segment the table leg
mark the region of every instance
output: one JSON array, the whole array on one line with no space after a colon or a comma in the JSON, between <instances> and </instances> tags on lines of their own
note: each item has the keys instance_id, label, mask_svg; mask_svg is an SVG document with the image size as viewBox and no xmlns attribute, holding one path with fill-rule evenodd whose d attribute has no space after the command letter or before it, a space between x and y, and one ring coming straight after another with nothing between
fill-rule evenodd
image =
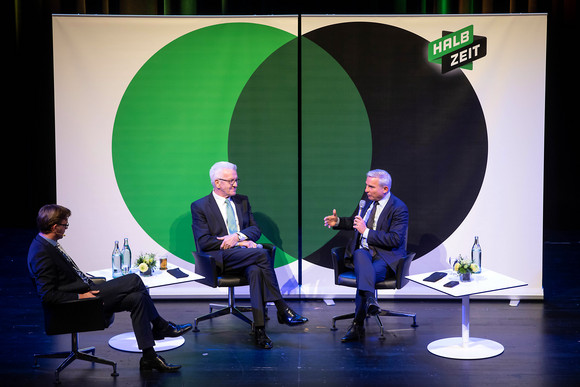
<instances>
[{"instance_id":1,"label":"table leg","mask_svg":"<svg viewBox=\"0 0 580 387\"><path fill-rule=\"evenodd\" d=\"M469 334L470 316L470 312L469 295L467 295L462 297L462 343L463 347L467 347L469 344Z\"/></svg>"}]
</instances>

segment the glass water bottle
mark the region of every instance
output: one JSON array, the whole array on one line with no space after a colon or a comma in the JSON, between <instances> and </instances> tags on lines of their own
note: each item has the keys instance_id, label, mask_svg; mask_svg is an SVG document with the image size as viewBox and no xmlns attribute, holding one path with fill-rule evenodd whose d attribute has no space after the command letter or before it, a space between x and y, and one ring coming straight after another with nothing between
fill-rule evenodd
<instances>
[{"instance_id":1,"label":"glass water bottle","mask_svg":"<svg viewBox=\"0 0 580 387\"><path fill-rule=\"evenodd\" d=\"M115 278L122 276L122 257L121 253L119 249L119 242L115 240L115 246L112 255L112 277Z\"/></svg>"},{"instance_id":2,"label":"glass water bottle","mask_svg":"<svg viewBox=\"0 0 580 387\"><path fill-rule=\"evenodd\" d=\"M125 275L130 273L132 261L131 254L131 250L129 246L128 239L129 238L125 238L123 248L121 252L121 256L122 260L121 264L122 274Z\"/></svg>"},{"instance_id":3,"label":"glass water bottle","mask_svg":"<svg viewBox=\"0 0 580 387\"><path fill-rule=\"evenodd\" d=\"M476 264L478 267L478 271L474 273L477 273L475 274L481 273L481 265L482 251L479 242L479 237L475 235L475 240L473 245L471 254L472 262Z\"/></svg>"}]
</instances>

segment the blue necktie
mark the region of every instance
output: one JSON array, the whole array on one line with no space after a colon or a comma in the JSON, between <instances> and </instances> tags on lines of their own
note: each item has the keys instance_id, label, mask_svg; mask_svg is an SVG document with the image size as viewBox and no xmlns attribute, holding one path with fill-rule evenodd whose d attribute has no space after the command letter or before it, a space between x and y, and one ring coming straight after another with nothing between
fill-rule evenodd
<instances>
[{"instance_id":1,"label":"blue necktie","mask_svg":"<svg viewBox=\"0 0 580 387\"><path fill-rule=\"evenodd\" d=\"M226 199L226 221L228 229L229 234L237 233L238 229L237 224L236 225L236 220L233 208L229 199Z\"/></svg>"}]
</instances>

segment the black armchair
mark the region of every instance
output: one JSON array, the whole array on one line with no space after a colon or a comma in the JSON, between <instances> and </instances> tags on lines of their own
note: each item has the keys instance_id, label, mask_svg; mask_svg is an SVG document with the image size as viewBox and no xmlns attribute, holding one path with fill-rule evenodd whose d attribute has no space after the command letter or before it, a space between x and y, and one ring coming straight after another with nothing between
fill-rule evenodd
<instances>
[{"instance_id":1,"label":"black armchair","mask_svg":"<svg viewBox=\"0 0 580 387\"><path fill-rule=\"evenodd\" d=\"M220 273L214 258L207 254L196 252L192 252L195 262L195 272L205 278L197 281L213 288L220 287L228 287L228 305L216 304L209 304L210 313L194 319L194 332L199 332L198 323L202 321L229 314L232 314L253 327L253 321L244 315L243 312L252 312L251 306L236 306L235 299L235 287L249 285L246 277L242 274L238 274ZM270 261L273 265L276 250L276 246L269 244L263 244L263 248L269 250ZM214 312L213 309L219 309Z\"/></svg>"},{"instance_id":2,"label":"black armchair","mask_svg":"<svg viewBox=\"0 0 580 387\"><path fill-rule=\"evenodd\" d=\"M334 247L331 251L335 277L335 284L338 285L356 288L357 287L354 267L346 262L344 258L345 251L345 247ZM395 274L389 276L383 281L376 283L375 289L400 289L410 281L405 277L409 275L410 265L415 256L415 252L408 252L407 256L398 262ZM381 321L380 316L388 316L409 317L413 319L411 327L417 327L416 318L416 313L401 312L386 310L382 310L380 314L375 316L380 328L380 340L384 340L384 329ZM333 317L331 330L336 331L336 320L351 319L355 318L355 312L347 314Z\"/></svg>"},{"instance_id":3,"label":"black armchair","mask_svg":"<svg viewBox=\"0 0 580 387\"><path fill-rule=\"evenodd\" d=\"M94 356L95 352L95 347L89 347L81 349L78 348L78 333L105 329L113 322L114 316L105 316L103 302L98 298L81 299L55 304L42 304L43 308L45 321L45 330L48 335L71 334L71 351L46 354L34 354L34 367L38 367L38 358L63 358L65 359L55 371L55 383L60 383L59 373L76 359L83 360L95 363L99 363L112 366L113 370L110 376L118 376L116 366L116 362L104 359Z\"/></svg>"}]
</instances>

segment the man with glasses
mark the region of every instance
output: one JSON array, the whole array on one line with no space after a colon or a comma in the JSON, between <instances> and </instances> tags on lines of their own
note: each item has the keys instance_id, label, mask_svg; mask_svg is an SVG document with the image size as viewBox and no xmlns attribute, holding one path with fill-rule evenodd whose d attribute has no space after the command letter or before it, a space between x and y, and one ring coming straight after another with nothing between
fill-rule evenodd
<instances>
[{"instance_id":1,"label":"man with glasses","mask_svg":"<svg viewBox=\"0 0 580 387\"><path fill-rule=\"evenodd\" d=\"M163 372L175 372L182 366L168 363L154 351L155 340L180 336L192 329L192 324L177 325L162 318L157 311L149 294L140 277L135 274L130 274L101 283L94 282L82 272L58 242L65 236L65 232L69 226L68 219L71 214L71 210L59 205L52 204L41 207L37 217L37 224L39 232L32 242L28 254L28 266L37 288L42 304L55 304L78 299L98 297L103 301L105 313L111 316L116 312L127 311L131 313L132 325L139 348L143 353L140 363L140 369L146 371L154 369Z\"/></svg>"},{"instance_id":2,"label":"man with glasses","mask_svg":"<svg viewBox=\"0 0 580 387\"><path fill-rule=\"evenodd\" d=\"M272 348L272 342L265 332L265 314L264 306L266 302L274 302L276 306L278 321L291 326L301 324L309 320L294 312L283 300L274 270L267 251L255 243L261 237L261 231L256 223L247 197L237 194L238 181L237 165L227 162L218 162L211 167L209 175L213 189L210 194L192 203L191 207L193 232L197 251L205 253L214 257L221 273L244 273L250 285L250 296L254 323L256 344L261 348L268 349Z\"/></svg>"}]
</instances>

